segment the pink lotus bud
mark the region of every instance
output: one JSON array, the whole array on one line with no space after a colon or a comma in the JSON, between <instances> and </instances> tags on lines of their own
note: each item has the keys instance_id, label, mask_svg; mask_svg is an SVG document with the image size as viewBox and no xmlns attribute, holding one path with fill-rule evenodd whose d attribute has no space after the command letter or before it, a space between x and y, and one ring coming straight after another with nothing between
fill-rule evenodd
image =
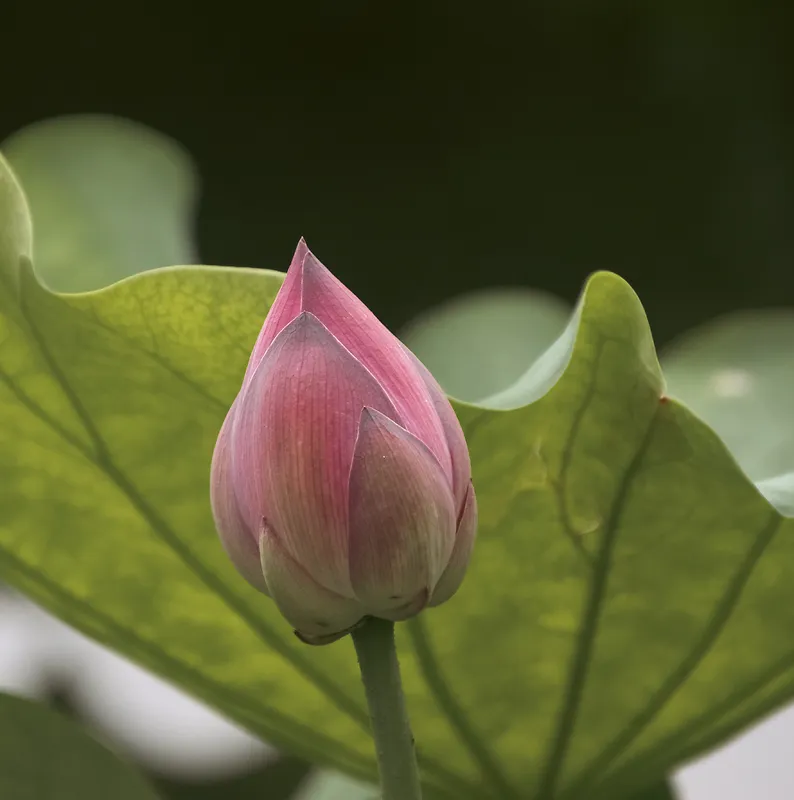
<instances>
[{"instance_id":1,"label":"pink lotus bud","mask_svg":"<svg viewBox=\"0 0 794 800\"><path fill-rule=\"evenodd\" d=\"M212 461L211 502L221 542L240 573L254 586L270 596L304 641L320 644L338 639L367 615L400 621L451 597L462 581L475 538L477 515L468 451L462 430L446 396L424 366L315 258L301 239L283 285L258 337L239 393L221 429Z\"/></svg>"}]
</instances>

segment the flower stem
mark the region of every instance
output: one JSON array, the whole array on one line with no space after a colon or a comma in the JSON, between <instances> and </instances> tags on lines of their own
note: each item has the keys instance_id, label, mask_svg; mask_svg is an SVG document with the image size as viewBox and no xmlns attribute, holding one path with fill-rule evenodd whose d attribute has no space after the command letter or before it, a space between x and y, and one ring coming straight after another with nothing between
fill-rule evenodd
<instances>
[{"instance_id":1,"label":"flower stem","mask_svg":"<svg viewBox=\"0 0 794 800\"><path fill-rule=\"evenodd\" d=\"M368 704L380 775L382 800L421 800L421 791L413 738L405 705L395 644L393 622L375 618L369 618L352 633Z\"/></svg>"}]
</instances>

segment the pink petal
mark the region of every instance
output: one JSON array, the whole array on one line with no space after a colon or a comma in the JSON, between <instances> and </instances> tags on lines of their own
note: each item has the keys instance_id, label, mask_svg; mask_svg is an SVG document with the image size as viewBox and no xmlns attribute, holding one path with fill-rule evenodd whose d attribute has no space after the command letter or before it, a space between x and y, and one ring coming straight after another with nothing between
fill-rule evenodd
<instances>
[{"instance_id":1,"label":"pink petal","mask_svg":"<svg viewBox=\"0 0 794 800\"><path fill-rule=\"evenodd\" d=\"M452 597L458 589L462 582L470 559L476 536L478 518L476 497L473 487L470 483L457 530L454 548L445 570L436 585L429 603L430 606L437 606Z\"/></svg>"},{"instance_id":2,"label":"pink petal","mask_svg":"<svg viewBox=\"0 0 794 800\"><path fill-rule=\"evenodd\" d=\"M471 471L470 456L466 440L459 421L446 394L429 371L411 351L404 347L411 358L415 367L424 381L442 425L450 454L452 467L453 487L457 511L462 509L471 481Z\"/></svg>"},{"instance_id":3,"label":"pink petal","mask_svg":"<svg viewBox=\"0 0 794 800\"><path fill-rule=\"evenodd\" d=\"M456 523L453 498L446 476L429 448L407 431L374 409L364 408L350 475L350 576L355 595L371 615L382 616L406 606L422 595L424 604L446 565L453 549Z\"/></svg>"},{"instance_id":4,"label":"pink petal","mask_svg":"<svg viewBox=\"0 0 794 800\"><path fill-rule=\"evenodd\" d=\"M265 352L275 338L287 324L301 312L302 270L302 265L308 250L305 240L301 237L285 278L267 315L250 357L243 382L243 387L247 384Z\"/></svg>"},{"instance_id":5,"label":"pink petal","mask_svg":"<svg viewBox=\"0 0 794 800\"><path fill-rule=\"evenodd\" d=\"M261 566L271 596L282 614L302 638L313 643L326 643L340 637L363 617L364 613L359 603L334 593L320 586L287 552L272 529L263 524L259 547L261 551Z\"/></svg>"},{"instance_id":6,"label":"pink petal","mask_svg":"<svg viewBox=\"0 0 794 800\"><path fill-rule=\"evenodd\" d=\"M418 374L410 358L399 341L352 292L339 281L309 252L306 256L303 265L302 309L315 314L328 329L377 379L394 405L406 428L427 445L436 456L451 482L452 468L442 425L424 382Z\"/></svg>"},{"instance_id":7,"label":"pink petal","mask_svg":"<svg viewBox=\"0 0 794 800\"><path fill-rule=\"evenodd\" d=\"M211 504L216 527L222 544L231 561L246 580L259 590L267 593L267 587L262 572L258 545L255 537L243 520L238 505L233 486L230 480L230 457L229 436L233 423L237 401L234 401L225 419L216 443L212 459L210 493Z\"/></svg>"},{"instance_id":8,"label":"pink petal","mask_svg":"<svg viewBox=\"0 0 794 800\"><path fill-rule=\"evenodd\" d=\"M396 411L373 376L341 345L313 315L304 312L282 330L264 356L246 388L241 393L232 434L234 480L241 512L249 527L256 528L265 514L286 550L320 585L342 596L353 597L348 568L348 479L362 407L367 405L397 419Z\"/></svg>"}]
</instances>

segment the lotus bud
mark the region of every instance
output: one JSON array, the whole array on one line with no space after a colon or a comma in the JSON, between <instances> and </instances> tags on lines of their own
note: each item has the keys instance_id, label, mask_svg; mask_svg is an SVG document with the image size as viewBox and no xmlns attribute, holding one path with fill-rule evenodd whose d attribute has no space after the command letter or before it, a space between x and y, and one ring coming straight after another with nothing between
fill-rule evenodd
<instances>
[{"instance_id":1,"label":"lotus bud","mask_svg":"<svg viewBox=\"0 0 794 800\"><path fill-rule=\"evenodd\" d=\"M301 239L283 284L256 340L241 388L220 431L212 461L211 500L215 522L224 548L244 579L271 598L302 640L323 645L344 635L368 615L398 621L450 599L462 581L476 535L477 511L466 442L452 407L431 374L344 285L315 258Z\"/></svg>"}]
</instances>

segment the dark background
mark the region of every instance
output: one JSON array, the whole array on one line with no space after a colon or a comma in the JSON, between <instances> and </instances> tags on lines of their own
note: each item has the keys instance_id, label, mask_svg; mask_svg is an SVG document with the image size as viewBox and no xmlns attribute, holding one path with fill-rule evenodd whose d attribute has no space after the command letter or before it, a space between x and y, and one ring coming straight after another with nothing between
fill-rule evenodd
<instances>
[{"instance_id":1,"label":"dark background","mask_svg":"<svg viewBox=\"0 0 794 800\"><path fill-rule=\"evenodd\" d=\"M794 303L794 47L794 9L789 3L640 3L573 0L473 3L385 3L345 1L260 5L256 16L236 15L234 4L151 14L70 6L52 14L45 3L19 7L2 33L5 97L0 104L0 139L26 123L61 113L110 112L145 122L182 142L197 160L204 183L198 236L205 262L285 269L299 234L393 329L450 294L492 284L532 284L573 300L588 272L610 268L629 280L641 296L659 341L729 308Z\"/></svg>"},{"instance_id":2,"label":"dark background","mask_svg":"<svg viewBox=\"0 0 794 800\"><path fill-rule=\"evenodd\" d=\"M469 3L345 1L258 5L253 16L239 14L233 4L194 5L148 13L135 6L3 6L0 140L27 123L64 113L103 112L127 116L165 132L186 146L199 165L203 186L198 232L204 262L285 269L299 235L393 329L449 295L490 285L530 285L574 300L586 276L595 269L612 269L629 280L642 298L659 344L717 314L737 308L794 304L794 11L790 3L622 2L573 0ZM240 785L219 787L214 797L279 796ZM173 798L187 795L172 783Z\"/></svg>"}]
</instances>

